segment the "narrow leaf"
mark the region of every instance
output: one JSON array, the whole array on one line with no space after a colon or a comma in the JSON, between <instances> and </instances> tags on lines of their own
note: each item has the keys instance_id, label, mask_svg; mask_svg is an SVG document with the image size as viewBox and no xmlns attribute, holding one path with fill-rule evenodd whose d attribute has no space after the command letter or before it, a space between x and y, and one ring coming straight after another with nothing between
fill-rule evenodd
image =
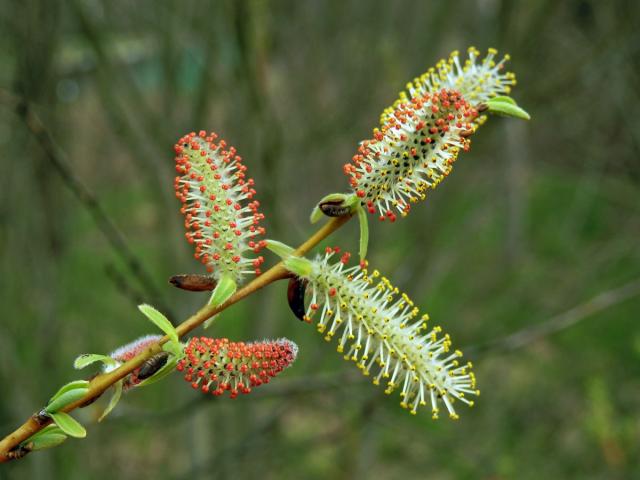
<instances>
[{"instance_id":1,"label":"narrow leaf","mask_svg":"<svg viewBox=\"0 0 640 480\"><path fill-rule=\"evenodd\" d=\"M357 195L352 193L352 194L346 196L345 200L344 201L345 204L351 207L355 207L355 206L360 204L361 200Z\"/></svg>"},{"instance_id":2,"label":"narrow leaf","mask_svg":"<svg viewBox=\"0 0 640 480\"><path fill-rule=\"evenodd\" d=\"M56 412L61 409L70 404L82 398L86 395L89 390L88 387L80 387L72 389L66 391L60 395L57 395L56 398L49 402L49 404L45 407L45 411L49 414Z\"/></svg>"},{"instance_id":3,"label":"narrow leaf","mask_svg":"<svg viewBox=\"0 0 640 480\"><path fill-rule=\"evenodd\" d=\"M163 345L163 351L168 352L174 356L182 358L183 354L184 345L180 342L176 343L172 342L168 342Z\"/></svg>"},{"instance_id":4,"label":"narrow leaf","mask_svg":"<svg viewBox=\"0 0 640 480\"><path fill-rule=\"evenodd\" d=\"M64 412L58 412L54 413L50 413L50 416L55 423L55 424L59 426L62 431L68 435L77 438L82 438L86 437L86 431L84 427L76 420L68 414Z\"/></svg>"},{"instance_id":5,"label":"narrow leaf","mask_svg":"<svg viewBox=\"0 0 640 480\"><path fill-rule=\"evenodd\" d=\"M118 403L121 397L123 389L123 380L119 380L114 386L114 390L109 402L109 403L99 418L97 422L101 422L115 407Z\"/></svg>"},{"instance_id":6,"label":"narrow leaf","mask_svg":"<svg viewBox=\"0 0 640 480\"><path fill-rule=\"evenodd\" d=\"M175 329L169 320L160 312L153 307L147 304L143 304L138 306L140 311L169 337L171 341L178 342L178 335Z\"/></svg>"},{"instance_id":7,"label":"narrow leaf","mask_svg":"<svg viewBox=\"0 0 640 480\"><path fill-rule=\"evenodd\" d=\"M212 294L208 303L210 305L216 307L221 305L229 299L234 294L237 289L237 286L233 278L227 275L223 275L219 280L218 284ZM208 328L213 322L217 316L217 314L204 322L204 329Z\"/></svg>"},{"instance_id":8,"label":"narrow leaf","mask_svg":"<svg viewBox=\"0 0 640 480\"><path fill-rule=\"evenodd\" d=\"M293 255L295 250L291 247L281 242L274 240L267 240L266 248L268 249L277 255L282 259L285 259Z\"/></svg>"},{"instance_id":9,"label":"narrow leaf","mask_svg":"<svg viewBox=\"0 0 640 480\"><path fill-rule=\"evenodd\" d=\"M320 209L318 205L316 205L313 209L310 215L310 223L313 224L317 223L320 219L324 217L323 213Z\"/></svg>"},{"instance_id":10,"label":"narrow leaf","mask_svg":"<svg viewBox=\"0 0 640 480\"><path fill-rule=\"evenodd\" d=\"M44 432L46 431L37 432L42 435L35 435L25 442L23 443L31 443L31 450L33 451L42 450L60 445L62 443L68 438L57 425L52 425L55 430Z\"/></svg>"},{"instance_id":11,"label":"narrow leaf","mask_svg":"<svg viewBox=\"0 0 640 480\"><path fill-rule=\"evenodd\" d=\"M508 96L496 96L490 99L491 102L505 102L509 103L513 105L517 105L517 104L513 98Z\"/></svg>"},{"instance_id":12,"label":"narrow leaf","mask_svg":"<svg viewBox=\"0 0 640 480\"><path fill-rule=\"evenodd\" d=\"M63 442L67 437L57 425L53 424L49 424L41 430L37 432L22 443L22 445L30 444L31 451L40 450L56 446Z\"/></svg>"},{"instance_id":13,"label":"narrow leaf","mask_svg":"<svg viewBox=\"0 0 640 480\"><path fill-rule=\"evenodd\" d=\"M52 433L56 433L61 434L63 433L61 429L55 423L51 423L43 428L43 429L37 432L26 440L27 441L31 441L35 439L40 436Z\"/></svg>"},{"instance_id":14,"label":"narrow leaf","mask_svg":"<svg viewBox=\"0 0 640 480\"><path fill-rule=\"evenodd\" d=\"M318 203L318 204L326 202L343 201L349 196L349 194L341 193L332 193L323 197Z\"/></svg>"},{"instance_id":15,"label":"narrow leaf","mask_svg":"<svg viewBox=\"0 0 640 480\"><path fill-rule=\"evenodd\" d=\"M48 404L50 404L59 397L65 393L71 390L78 388L88 388L89 382L85 380L77 380L68 383L62 386L49 400Z\"/></svg>"},{"instance_id":16,"label":"narrow leaf","mask_svg":"<svg viewBox=\"0 0 640 480\"><path fill-rule=\"evenodd\" d=\"M114 366L118 363L114 359L108 356L99 354L84 354L77 357L74 362L74 368L78 369L82 369L89 365L99 361L103 363L108 366Z\"/></svg>"},{"instance_id":17,"label":"narrow leaf","mask_svg":"<svg viewBox=\"0 0 640 480\"><path fill-rule=\"evenodd\" d=\"M231 276L223 275L220 279L209 300L209 304L213 306L218 306L223 304L227 300L236 292L237 286L235 282Z\"/></svg>"},{"instance_id":18,"label":"narrow leaf","mask_svg":"<svg viewBox=\"0 0 640 480\"><path fill-rule=\"evenodd\" d=\"M368 220L367 215L364 209L359 204L357 208L356 208L358 216L360 231L359 249L359 253L360 261L362 261L366 258L368 247L369 233Z\"/></svg>"},{"instance_id":19,"label":"narrow leaf","mask_svg":"<svg viewBox=\"0 0 640 480\"><path fill-rule=\"evenodd\" d=\"M311 273L313 265L312 262L305 258L294 256L292 256L284 260L284 266L291 272L301 277L306 277Z\"/></svg>"},{"instance_id":20,"label":"narrow leaf","mask_svg":"<svg viewBox=\"0 0 640 480\"><path fill-rule=\"evenodd\" d=\"M510 102L501 98L505 97L497 97L487 101L487 107L490 112L505 116L518 118L526 120L530 120L530 115L524 110L516 105L512 98Z\"/></svg>"}]
</instances>

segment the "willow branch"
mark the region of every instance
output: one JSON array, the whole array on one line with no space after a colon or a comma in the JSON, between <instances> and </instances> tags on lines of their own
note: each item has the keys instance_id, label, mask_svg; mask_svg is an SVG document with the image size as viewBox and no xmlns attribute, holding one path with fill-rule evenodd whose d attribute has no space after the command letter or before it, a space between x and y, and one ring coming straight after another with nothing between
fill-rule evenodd
<instances>
[{"instance_id":1,"label":"willow branch","mask_svg":"<svg viewBox=\"0 0 640 480\"><path fill-rule=\"evenodd\" d=\"M262 288L280 279L288 278L289 273L280 262L239 290L223 304L217 307L206 305L175 328L181 338L199 326L208 319ZM75 402L66 406L62 411L69 412L93 401L118 381L128 375L150 357L162 350L162 345L168 341L168 337L164 336L156 343L112 372L99 375L91 380L87 394L82 398ZM8 461L13 459L9 452L14 448L50 423L50 419L44 420L35 413L12 433L6 436L0 443L0 463ZM350 220L350 216L331 219L295 250L295 254L304 255L345 223Z\"/></svg>"}]
</instances>

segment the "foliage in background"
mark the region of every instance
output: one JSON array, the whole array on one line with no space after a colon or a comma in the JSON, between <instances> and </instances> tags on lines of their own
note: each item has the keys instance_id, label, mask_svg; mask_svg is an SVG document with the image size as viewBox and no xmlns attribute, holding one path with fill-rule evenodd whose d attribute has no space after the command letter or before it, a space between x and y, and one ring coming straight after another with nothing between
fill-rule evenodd
<instances>
[{"instance_id":1,"label":"foliage in background","mask_svg":"<svg viewBox=\"0 0 640 480\"><path fill-rule=\"evenodd\" d=\"M371 225L377 238L376 263L434 317L445 319L450 332L475 360L484 400L454 428L406 417L395 408L377 408L383 400L320 344L281 307L284 285L224 313L215 333L232 338L286 335L306 347L287 383L231 405L205 402L183 392L177 378L121 403L119 416L93 433L95 440L37 456L0 471L9 478L72 478L76 475L175 478L224 475L325 478L419 478L426 470L435 478L631 478L640 474L637 457L640 356L639 299L633 296L589 317L591 306L570 330L512 348L510 343L483 349L482 343L545 320L637 279L640 271L639 141L638 34L633 23L640 13L634 2L554 1L408 2L213 2L206 7L200 2L2 2L1 86L21 93L35 104L80 177L100 201L154 280L182 270L192 252L180 241L181 221L166 186L173 178L170 145L185 129L225 125L225 133L252 162L252 176L267 189L262 200L271 236L303 239L308 230L304 220L317 198L334 188L334 172L352 155L354 138L366 138L379 106L391 103L390 89L402 88L408 72L416 74L449 51L470 44L510 49L523 88L519 100L537 120L529 125L493 122L475 142L473 158L456 164L456 180L440 187L416 214L393 226ZM80 351L105 351L122 340L118 332L146 333L146 324L130 318L134 302L167 303L173 319L184 317L207 298L189 300L158 282L154 291L129 276L127 266L111 249L81 205L68 193L23 125L6 109L0 109L0 237L3 319L0 328L0 377L5 385L19 378L21 389L3 388L0 398L0 427L6 430L43 402L41 395L65 381L70 360ZM355 232L346 232L330 243L347 245Z\"/></svg>"}]
</instances>

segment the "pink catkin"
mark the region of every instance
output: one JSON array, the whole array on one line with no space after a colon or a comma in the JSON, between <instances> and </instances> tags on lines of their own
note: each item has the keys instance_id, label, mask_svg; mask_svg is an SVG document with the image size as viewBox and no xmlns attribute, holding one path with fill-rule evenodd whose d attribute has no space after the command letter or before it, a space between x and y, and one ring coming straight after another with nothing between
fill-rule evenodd
<instances>
[{"instance_id":1,"label":"pink catkin","mask_svg":"<svg viewBox=\"0 0 640 480\"><path fill-rule=\"evenodd\" d=\"M232 342L225 338L218 339L203 337L196 337L191 339L185 348L185 357L177 365L177 370L184 373L185 380L190 383L193 388L215 395L222 395L225 391L229 391L231 399L237 397L239 393L248 394L253 388L269 382L271 378L275 376L290 365L295 360L297 353L297 345L288 339L268 340L250 343L238 342Z\"/></svg>"},{"instance_id":2,"label":"pink catkin","mask_svg":"<svg viewBox=\"0 0 640 480\"><path fill-rule=\"evenodd\" d=\"M125 345L120 347L110 354L110 357L118 362L117 366L130 360L161 339L162 335L147 335ZM142 381L138 378L139 368L138 368L125 378L123 384L123 389L127 390L138 385Z\"/></svg>"}]
</instances>

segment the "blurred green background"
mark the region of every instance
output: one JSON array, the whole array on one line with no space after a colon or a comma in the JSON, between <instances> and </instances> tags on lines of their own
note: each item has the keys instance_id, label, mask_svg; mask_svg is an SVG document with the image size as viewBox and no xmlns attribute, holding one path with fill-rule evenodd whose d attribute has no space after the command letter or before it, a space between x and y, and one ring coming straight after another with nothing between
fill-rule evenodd
<instances>
[{"instance_id":1,"label":"blurred green background","mask_svg":"<svg viewBox=\"0 0 640 480\"><path fill-rule=\"evenodd\" d=\"M482 395L473 409L461 408L461 421L431 420L428 411L412 417L364 378L310 327L297 321L286 307L284 283L273 285L225 312L212 329L215 335L239 339L287 336L300 344L299 362L271 384L235 401L201 396L177 377L127 396L107 421L96 425L97 406L77 412L90 431L87 437L0 467L0 479L94 478L428 479L640 479L640 247L640 3L629 1L354 1L94 1L2 0L0 35L0 305L0 434L7 434L43 405L59 385L78 376L71 363L79 352L106 352L153 329L134 306L149 301L179 321L198 309L207 296L174 290L166 283L170 274L203 271L183 237L179 204L173 197L173 143L183 132L214 129L239 150L256 182L269 236L296 245L313 231L307 220L312 206L323 194L348 188L341 169L406 82L455 49L495 47L513 57L508 68L519 76L513 95L532 116L531 122L493 118L474 136L471 152L460 157L451 176L406 218L393 224L372 222L369 258L443 328L474 363ZM15 98L26 100L55 140L72 175L93 194L151 280L135 276L42 149L15 108ZM353 221L328 242L356 251L357 225Z\"/></svg>"}]
</instances>

